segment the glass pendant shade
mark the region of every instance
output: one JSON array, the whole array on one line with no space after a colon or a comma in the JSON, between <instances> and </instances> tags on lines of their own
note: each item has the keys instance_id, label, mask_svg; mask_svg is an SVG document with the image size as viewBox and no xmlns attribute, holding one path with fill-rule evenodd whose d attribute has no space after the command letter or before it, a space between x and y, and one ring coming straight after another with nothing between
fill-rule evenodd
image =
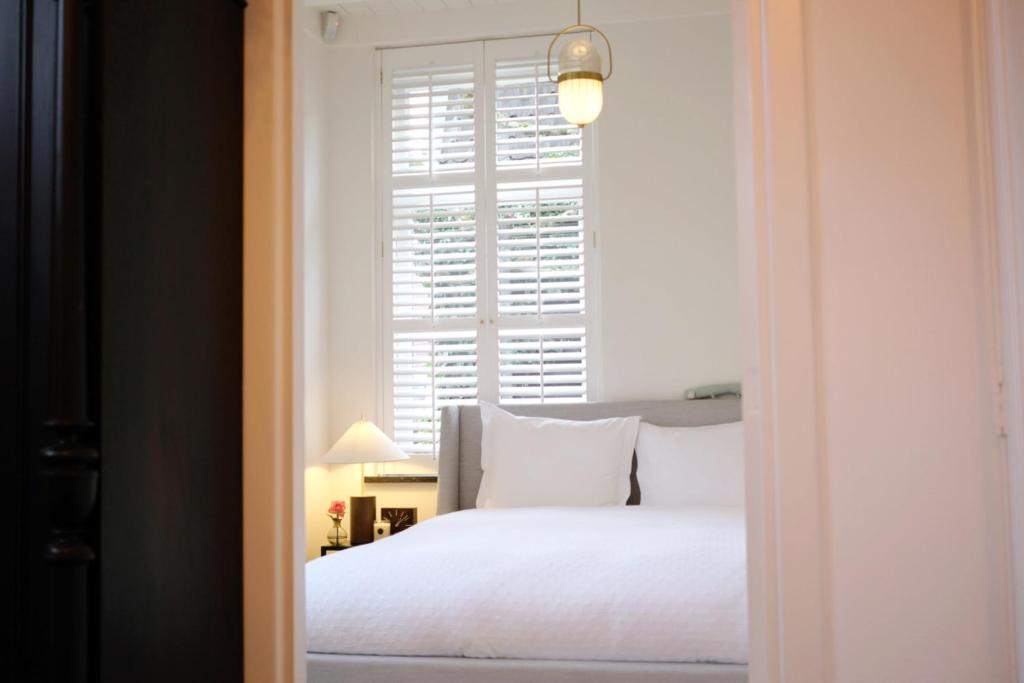
<instances>
[{"instance_id":1,"label":"glass pendant shade","mask_svg":"<svg viewBox=\"0 0 1024 683\"><path fill-rule=\"evenodd\" d=\"M568 122L582 127L596 120L602 109L603 103L603 81L601 57L594 44L589 39L581 38L567 43L559 53L558 100L561 113Z\"/></svg>"},{"instance_id":2,"label":"glass pendant shade","mask_svg":"<svg viewBox=\"0 0 1024 683\"><path fill-rule=\"evenodd\" d=\"M559 53L558 62L560 77L567 74L577 72L587 72L599 75L602 73L602 63L600 54L592 41L586 38L577 38L566 43Z\"/></svg>"}]
</instances>

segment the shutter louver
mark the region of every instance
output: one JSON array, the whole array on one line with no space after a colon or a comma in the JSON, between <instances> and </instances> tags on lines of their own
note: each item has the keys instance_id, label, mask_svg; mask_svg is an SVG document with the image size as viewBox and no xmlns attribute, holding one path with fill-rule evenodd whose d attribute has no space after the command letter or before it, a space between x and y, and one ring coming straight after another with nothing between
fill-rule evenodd
<instances>
[{"instance_id":1,"label":"shutter louver","mask_svg":"<svg viewBox=\"0 0 1024 683\"><path fill-rule=\"evenodd\" d=\"M495 162L498 169L528 166L543 167L580 164L582 160L582 136L581 129L563 119L558 106L557 85L548 80L546 62L542 59L497 61L495 71Z\"/></svg>"},{"instance_id":2,"label":"shutter louver","mask_svg":"<svg viewBox=\"0 0 1024 683\"><path fill-rule=\"evenodd\" d=\"M395 442L412 456L436 457L439 440L439 411L443 406L475 403L477 399L477 346L475 333L469 332L450 333L402 333L393 335L393 429Z\"/></svg>"},{"instance_id":3,"label":"shutter louver","mask_svg":"<svg viewBox=\"0 0 1024 683\"><path fill-rule=\"evenodd\" d=\"M499 185L497 193L497 222L498 306L500 315L552 315L583 314L585 310L584 269L584 236L582 190L582 181L573 181Z\"/></svg>"},{"instance_id":4,"label":"shutter louver","mask_svg":"<svg viewBox=\"0 0 1024 683\"><path fill-rule=\"evenodd\" d=\"M586 401L586 373L585 332L583 328L572 329L504 330L499 333L499 371L500 399L502 403L568 403Z\"/></svg>"},{"instance_id":5,"label":"shutter louver","mask_svg":"<svg viewBox=\"0 0 1024 683\"><path fill-rule=\"evenodd\" d=\"M475 139L474 68L471 64L454 66L395 69L391 76L391 159L393 176L424 175L474 170Z\"/></svg>"},{"instance_id":6,"label":"shutter louver","mask_svg":"<svg viewBox=\"0 0 1024 683\"><path fill-rule=\"evenodd\" d=\"M419 319L432 320L473 317L476 312L476 220L473 187L446 187L394 191L392 207L392 283L393 317L397 319Z\"/></svg>"}]
</instances>

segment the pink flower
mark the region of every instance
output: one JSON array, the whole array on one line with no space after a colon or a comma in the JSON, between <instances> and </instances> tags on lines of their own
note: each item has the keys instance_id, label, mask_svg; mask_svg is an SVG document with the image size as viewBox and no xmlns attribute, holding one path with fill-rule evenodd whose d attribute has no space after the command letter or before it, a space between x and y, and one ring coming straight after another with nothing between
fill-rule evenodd
<instances>
[{"instance_id":1,"label":"pink flower","mask_svg":"<svg viewBox=\"0 0 1024 683\"><path fill-rule=\"evenodd\" d=\"M344 516L346 509L346 505L344 501L332 501L332 502L328 510L328 514L335 514L340 516Z\"/></svg>"}]
</instances>

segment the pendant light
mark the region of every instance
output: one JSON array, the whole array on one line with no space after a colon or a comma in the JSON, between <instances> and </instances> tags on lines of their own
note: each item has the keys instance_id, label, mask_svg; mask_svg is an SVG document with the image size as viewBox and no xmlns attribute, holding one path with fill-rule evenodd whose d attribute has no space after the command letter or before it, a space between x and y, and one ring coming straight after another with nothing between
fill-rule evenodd
<instances>
[{"instance_id":1,"label":"pendant light","mask_svg":"<svg viewBox=\"0 0 1024 683\"><path fill-rule=\"evenodd\" d=\"M577 0L577 23L562 30L554 37L548 49L547 61L548 79L558 85L558 99L560 111L566 120L582 128L597 119L603 105L603 82L609 79L612 73L612 51L610 43L604 33L595 27L581 22L581 0ZM560 51L558 57L558 74L557 81L552 75L552 51L558 40L566 34L589 33L599 34L608 48L608 74L603 73L601 56L593 42L587 37L578 37L567 43Z\"/></svg>"}]
</instances>

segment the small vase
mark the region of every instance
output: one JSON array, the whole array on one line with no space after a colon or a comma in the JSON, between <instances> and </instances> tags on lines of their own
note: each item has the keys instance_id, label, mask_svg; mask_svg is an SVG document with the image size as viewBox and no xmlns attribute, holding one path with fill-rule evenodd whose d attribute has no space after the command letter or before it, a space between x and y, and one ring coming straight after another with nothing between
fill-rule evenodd
<instances>
[{"instance_id":1,"label":"small vase","mask_svg":"<svg viewBox=\"0 0 1024 683\"><path fill-rule=\"evenodd\" d=\"M331 546L343 546L349 537L341 525L342 519L338 517L336 518L332 518L333 526L328 535L328 541Z\"/></svg>"}]
</instances>

